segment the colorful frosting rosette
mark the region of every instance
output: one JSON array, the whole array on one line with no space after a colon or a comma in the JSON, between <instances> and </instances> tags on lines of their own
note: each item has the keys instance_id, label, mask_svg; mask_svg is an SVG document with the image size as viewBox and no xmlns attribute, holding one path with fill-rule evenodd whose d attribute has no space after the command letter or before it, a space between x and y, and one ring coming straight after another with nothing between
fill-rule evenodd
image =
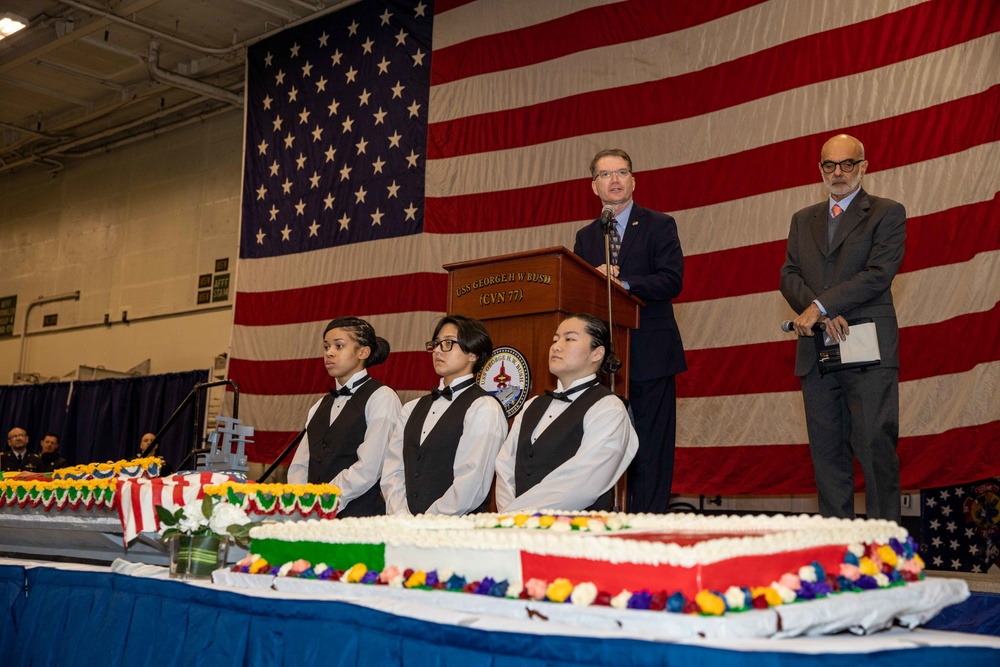
<instances>
[{"instance_id":1,"label":"colorful frosting rosette","mask_svg":"<svg viewBox=\"0 0 1000 667\"><path fill-rule=\"evenodd\" d=\"M622 520L620 515L612 515L604 513L588 513L584 512L560 513L542 511L531 513L522 512L503 515L482 515L476 519L476 528L513 528L550 530L554 532L600 532L621 530L628 527Z\"/></svg>"},{"instance_id":2,"label":"colorful frosting rosette","mask_svg":"<svg viewBox=\"0 0 1000 667\"><path fill-rule=\"evenodd\" d=\"M138 463L134 461L127 462L117 470L117 476L121 478L136 479L144 477L158 477L161 463L161 459L154 456L149 464ZM95 470L95 477L101 478ZM113 474L115 471L108 471Z\"/></svg>"},{"instance_id":3,"label":"colorful frosting rosette","mask_svg":"<svg viewBox=\"0 0 1000 667\"><path fill-rule=\"evenodd\" d=\"M84 464L58 469L52 473L52 479L57 480L86 480L90 479L107 480L118 478L131 479L154 478L159 476L162 464L162 459L158 457L143 457L134 459L114 462Z\"/></svg>"},{"instance_id":4,"label":"colorful frosting rosette","mask_svg":"<svg viewBox=\"0 0 1000 667\"><path fill-rule=\"evenodd\" d=\"M0 482L0 505L15 506L22 508L41 508L45 510L80 509L102 508L115 509L115 491L118 480L88 480L80 481L72 480L38 481L8 480Z\"/></svg>"},{"instance_id":5,"label":"colorful frosting rosette","mask_svg":"<svg viewBox=\"0 0 1000 667\"><path fill-rule=\"evenodd\" d=\"M645 610L711 616L762 609L823 598L833 594L887 588L922 579L924 566L912 537L907 537L905 542L892 538L889 544L850 545L838 573L829 573L815 561L792 573L787 573L769 586L751 587L730 586L726 591L701 590L691 599L679 591L622 590L613 595L586 581L575 583L565 578L546 580L534 578L522 583L489 578L472 581L450 571L424 571L388 566L380 572L369 569L361 562L346 570L335 570L322 563L314 564L302 559L280 564L269 563L259 555L251 553L232 568L233 572L407 588L455 591L501 598L552 602L582 606L608 606L618 609ZM554 527L559 518L539 523L539 527ZM519 527L528 527L526 521Z\"/></svg>"},{"instance_id":6,"label":"colorful frosting rosette","mask_svg":"<svg viewBox=\"0 0 1000 667\"><path fill-rule=\"evenodd\" d=\"M205 495L221 497L251 514L263 516L290 515L328 519L335 518L339 503L340 489L334 485L324 484L303 484L297 485L275 484L227 483L205 487Z\"/></svg>"}]
</instances>

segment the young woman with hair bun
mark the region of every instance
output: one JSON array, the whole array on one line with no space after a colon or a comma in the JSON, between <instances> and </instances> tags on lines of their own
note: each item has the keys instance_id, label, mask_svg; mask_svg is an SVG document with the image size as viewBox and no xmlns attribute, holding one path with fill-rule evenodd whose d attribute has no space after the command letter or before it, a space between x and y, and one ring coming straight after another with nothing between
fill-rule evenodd
<instances>
[{"instance_id":1,"label":"young woman with hair bun","mask_svg":"<svg viewBox=\"0 0 1000 667\"><path fill-rule=\"evenodd\" d=\"M638 447L638 438L621 399L599 383L598 374L612 373L622 365L614 356L607 324L592 315L578 314L563 319L554 335L549 354L549 370L557 379L557 390L532 398L517 417L496 461L496 499L498 512L534 509L606 511L612 508L613 487L634 457Z\"/></svg>"},{"instance_id":2,"label":"young woman with hair bun","mask_svg":"<svg viewBox=\"0 0 1000 667\"><path fill-rule=\"evenodd\" d=\"M388 442L401 410L401 404L395 391L369 376L367 368L385 362L390 352L389 342L377 336L371 324L357 317L339 317L327 324L323 337L324 361L327 372L335 381L335 387L309 409L306 421L306 434L296 451L288 471L288 483L330 483L339 487L341 491L339 517L371 516L385 514L385 504L380 491L380 475Z\"/></svg>"}]
</instances>

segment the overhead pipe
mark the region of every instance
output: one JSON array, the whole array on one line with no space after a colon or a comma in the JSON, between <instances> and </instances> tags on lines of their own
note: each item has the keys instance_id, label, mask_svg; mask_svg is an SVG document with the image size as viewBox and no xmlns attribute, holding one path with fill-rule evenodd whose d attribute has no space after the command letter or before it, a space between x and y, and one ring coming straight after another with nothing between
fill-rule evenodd
<instances>
[{"instance_id":1,"label":"overhead pipe","mask_svg":"<svg viewBox=\"0 0 1000 667\"><path fill-rule=\"evenodd\" d=\"M291 4L299 6L314 11L322 10L323 6L322 2L308 2L304 0L288 0Z\"/></svg>"},{"instance_id":2,"label":"overhead pipe","mask_svg":"<svg viewBox=\"0 0 1000 667\"><path fill-rule=\"evenodd\" d=\"M152 27L146 26L112 12L80 2L73 0L60 0L60 3L80 10L92 15L101 17L113 22L144 33L161 40L169 42L188 49L208 54L223 55L234 53L237 49L231 47L223 48L217 48L195 43L175 36Z\"/></svg>"},{"instance_id":3,"label":"overhead pipe","mask_svg":"<svg viewBox=\"0 0 1000 667\"><path fill-rule=\"evenodd\" d=\"M96 121L124 108L141 99L140 95L133 95L132 97L93 113L63 123L54 128L54 131L67 131L84 124ZM36 140L27 136L3 148L6 153L16 152L22 145L34 142ZM72 135L66 134L59 135L43 135L43 138L64 142L72 140ZM12 126L11 129L18 129L28 133L33 132L20 126ZM53 149L50 144L45 150ZM32 134L43 134L35 132Z\"/></svg>"},{"instance_id":4,"label":"overhead pipe","mask_svg":"<svg viewBox=\"0 0 1000 667\"><path fill-rule=\"evenodd\" d=\"M154 40L149 44L149 55L147 64L150 75L153 79L161 83L165 83L181 89L186 90L242 108L244 100L242 95L238 95L226 89L210 85L198 80L189 78L160 68L158 63L160 48L159 43Z\"/></svg>"},{"instance_id":5,"label":"overhead pipe","mask_svg":"<svg viewBox=\"0 0 1000 667\"><path fill-rule=\"evenodd\" d=\"M32 164L48 157L64 155L68 157L85 156L101 150L91 151L75 154L68 154L67 151L74 148L140 125L177 112L206 101L204 97L196 97L168 108L161 109L134 120L67 143L61 144L37 154L33 154L16 161L0 165L0 173L11 170L23 165ZM173 124L159 129L160 134L167 128L172 128Z\"/></svg>"},{"instance_id":6,"label":"overhead pipe","mask_svg":"<svg viewBox=\"0 0 1000 667\"><path fill-rule=\"evenodd\" d=\"M184 119L171 124L160 127L135 135L130 136L83 152L67 154L63 157L70 158L84 158L137 142L144 139L151 138L165 134L170 131L182 128L196 123L205 121L220 115L233 112L231 107L222 107L217 109Z\"/></svg>"},{"instance_id":7,"label":"overhead pipe","mask_svg":"<svg viewBox=\"0 0 1000 667\"><path fill-rule=\"evenodd\" d=\"M41 138L51 140L58 140L64 137L56 136L33 130L16 125L0 121L0 127L21 133L29 134Z\"/></svg>"},{"instance_id":8,"label":"overhead pipe","mask_svg":"<svg viewBox=\"0 0 1000 667\"><path fill-rule=\"evenodd\" d=\"M342 0L297 20L225 48L206 47L142 25L114 13L73 0L59 0L62 4L78 9L92 15L99 16L110 21L201 53L224 56L236 52L285 30L297 26L345 7L355 4L361 0ZM66 144L54 149L31 155L13 162L0 161L0 174L23 165L30 165L50 155L62 155L71 148L123 130L135 124L128 123ZM304 7L312 7L311 3L301 0L293 0L294 3ZM132 98L114 107L118 108L132 103L136 98ZM179 83L164 78L164 83L181 87ZM212 99L220 99L213 93L222 89L208 86L213 90ZM237 106L242 107L244 102L240 97ZM228 97L236 96L230 91L226 91ZM230 99L224 99L228 103L232 103ZM193 81L188 79L184 83Z\"/></svg>"},{"instance_id":9,"label":"overhead pipe","mask_svg":"<svg viewBox=\"0 0 1000 667\"><path fill-rule=\"evenodd\" d=\"M39 163L49 168L47 170L50 176L54 176L65 168L64 164L54 159L46 157L38 160Z\"/></svg>"},{"instance_id":10,"label":"overhead pipe","mask_svg":"<svg viewBox=\"0 0 1000 667\"><path fill-rule=\"evenodd\" d=\"M74 0L60 0L61 4L67 5L88 13L145 33L155 38L195 51L210 55L226 56L239 52L247 47L282 31L305 23L347 6L355 4L361 0L343 0L257 36L226 47L213 47L195 43L159 30L154 28L148 27L109 11Z\"/></svg>"},{"instance_id":11,"label":"overhead pipe","mask_svg":"<svg viewBox=\"0 0 1000 667\"><path fill-rule=\"evenodd\" d=\"M145 54L135 52L130 49L118 46L110 42L92 37L83 37L79 41L93 47L98 48L143 62L145 62L146 58Z\"/></svg>"},{"instance_id":12,"label":"overhead pipe","mask_svg":"<svg viewBox=\"0 0 1000 667\"><path fill-rule=\"evenodd\" d=\"M299 14L283 8L277 7L263 0L237 0L241 3L264 11L279 17L284 20L288 21L300 18ZM317 7L312 7L311 10L315 11Z\"/></svg>"},{"instance_id":13,"label":"overhead pipe","mask_svg":"<svg viewBox=\"0 0 1000 667\"><path fill-rule=\"evenodd\" d=\"M121 93L127 91L128 86L116 83L105 78L93 75L68 66L52 62L42 59L36 59L30 62L35 65L65 74L72 77L79 78L92 83L111 88Z\"/></svg>"},{"instance_id":14,"label":"overhead pipe","mask_svg":"<svg viewBox=\"0 0 1000 667\"><path fill-rule=\"evenodd\" d=\"M73 292L47 297L40 297L33 302L29 304L24 316L21 339L20 360L18 368L18 373L23 375L26 351L27 328L30 312L37 306L60 301L71 300L78 301L80 298L80 290Z\"/></svg>"}]
</instances>

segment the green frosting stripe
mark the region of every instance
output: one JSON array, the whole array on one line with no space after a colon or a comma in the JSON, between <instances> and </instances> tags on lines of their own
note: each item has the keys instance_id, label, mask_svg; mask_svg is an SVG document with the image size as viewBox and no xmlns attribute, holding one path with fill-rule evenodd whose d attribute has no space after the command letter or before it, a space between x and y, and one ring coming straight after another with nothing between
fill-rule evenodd
<instances>
[{"instance_id":1,"label":"green frosting stripe","mask_svg":"<svg viewBox=\"0 0 1000 667\"><path fill-rule=\"evenodd\" d=\"M384 544L334 544L315 542L290 542L272 539L253 539L250 552L258 554L274 566L304 558L314 566L322 562L333 569L346 570L358 563L363 563L368 569L382 571L385 566Z\"/></svg>"}]
</instances>

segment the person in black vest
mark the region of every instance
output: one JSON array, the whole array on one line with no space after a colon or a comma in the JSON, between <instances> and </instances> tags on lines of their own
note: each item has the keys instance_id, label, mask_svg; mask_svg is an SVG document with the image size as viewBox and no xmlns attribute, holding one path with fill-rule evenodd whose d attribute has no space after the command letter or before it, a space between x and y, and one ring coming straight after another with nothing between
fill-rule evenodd
<instances>
[{"instance_id":1,"label":"person in black vest","mask_svg":"<svg viewBox=\"0 0 1000 667\"><path fill-rule=\"evenodd\" d=\"M40 462L38 455L28 452L27 447L29 441L26 431L19 427L13 427L8 434L8 450L0 453L0 471L11 472L19 471L24 472L37 472Z\"/></svg>"},{"instance_id":2,"label":"person in black vest","mask_svg":"<svg viewBox=\"0 0 1000 667\"><path fill-rule=\"evenodd\" d=\"M339 517L371 516L385 514L385 504L381 494L379 481L387 444L401 408L400 400L392 389L370 377L366 368L385 362L391 348L386 340L377 336L373 328L367 321L354 317L341 317L330 322L324 332L324 361L327 372L335 379L335 387L308 411L306 434L297 449L288 471L287 479L290 484L332 483L341 489Z\"/></svg>"},{"instance_id":3,"label":"person in black vest","mask_svg":"<svg viewBox=\"0 0 1000 667\"><path fill-rule=\"evenodd\" d=\"M622 399L598 383L597 373L613 373L621 363L614 357L607 325L592 315L576 314L562 321L554 336L549 355L549 371L558 378L557 391L532 398L517 417L496 461L496 503L499 512L534 509L604 511L612 508L613 487L635 456L639 443Z\"/></svg>"},{"instance_id":4,"label":"person in black vest","mask_svg":"<svg viewBox=\"0 0 1000 667\"><path fill-rule=\"evenodd\" d=\"M389 514L436 514L459 515L485 510L494 473L495 458L507 434L507 421L500 403L476 384L475 377L486 363L493 348L489 333L479 320L458 315L443 317L425 348L432 354L435 371L442 377L439 386L430 394L405 404L387 451L381 482Z\"/></svg>"},{"instance_id":5,"label":"person in black vest","mask_svg":"<svg viewBox=\"0 0 1000 667\"><path fill-rule=\"evenodd\" d=\"M56 470L70 466L69 462L59 454L59 442L58 435L53 433L47 433L43 438L40 443L41 452L39 456L40 463L37 472L50 473Z\"/></svg>"}]
</instances>

